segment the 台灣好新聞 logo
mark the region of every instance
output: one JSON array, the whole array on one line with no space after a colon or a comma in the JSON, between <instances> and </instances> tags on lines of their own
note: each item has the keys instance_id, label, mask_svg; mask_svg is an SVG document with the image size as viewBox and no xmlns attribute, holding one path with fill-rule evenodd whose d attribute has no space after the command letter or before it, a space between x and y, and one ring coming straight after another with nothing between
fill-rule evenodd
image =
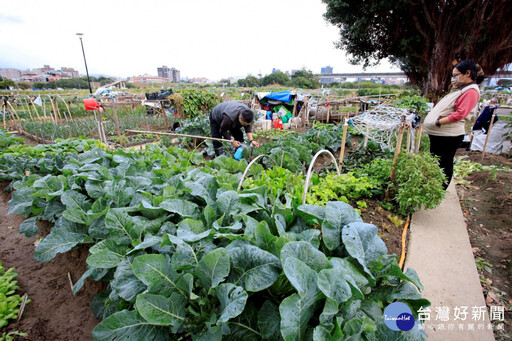
<instances>
[{"instance_id":1,"label":"\u53f0\u7063\u597d\u65b0\u805e logo","mask_svg":"<svg viewBox=\"0 0 512 341\"><path fill-rule=\"evenodd\" d=\"M399 302L395 302L390 304L386 307L384 311L383 318L384 322L389 329L396 331L408 331L412 329L415 325L415 321L410 308L406 304Z\"/></svg>"}]
</instances>

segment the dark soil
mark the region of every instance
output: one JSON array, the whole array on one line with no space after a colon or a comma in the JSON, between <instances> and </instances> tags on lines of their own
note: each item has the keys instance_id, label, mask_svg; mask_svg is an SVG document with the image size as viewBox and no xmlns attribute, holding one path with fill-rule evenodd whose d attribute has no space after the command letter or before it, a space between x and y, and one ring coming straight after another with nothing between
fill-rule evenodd
<instances>
[{"instance_id":1,"label":"dark soil","mask_svg":"<svg viewBox=\"0 0 512 341\"><path fill-rule=\"evenodd\" d=\"M482 284L484 294L488 306L505 306L505 312L504 331L495 331L496 340L509 340L512 336L512 171L478 171L465 178L470 184L457 184L457 189L467 226L471 243ZM486 165L507 166L512 168L512 160L497 155L487 154L482 161L482 152L467 152L459 149L458 155L467 155L471 161Z\"/></svg>"},{"instance_id":2,"label":"dark soil","mask_svg":"<svg viewBox=\"0 0 512 341\"><path fill-rule=\"evenodd\" d=\"M68 272L73 281L77 281L85 271L85 263L88 253L87 247L64 254L59 254L54 260L44 263L34 260L34 244L41 236L37 236L30 238L18 233L18 228L24 217L17 215L7 215L8 205L10 194L4 191L7 183L0 183L0 215L2 219L0 223L0 260L6 269L13 267L19 275L17 279L20 289L18 293L22 295L26 293L31 301L26 306L20 322L11 321L8 326L2 329L0 333L16 330L27 333L29 340L92 340L91 331L100 321L95 318L90 308L90 304L95 295L103 289L104 283L86 280L84 287L75 297L72 293L68 277ZM49 229L47 225L42 227L43 233L48 233Z\"/></svg>"}]
</instances>

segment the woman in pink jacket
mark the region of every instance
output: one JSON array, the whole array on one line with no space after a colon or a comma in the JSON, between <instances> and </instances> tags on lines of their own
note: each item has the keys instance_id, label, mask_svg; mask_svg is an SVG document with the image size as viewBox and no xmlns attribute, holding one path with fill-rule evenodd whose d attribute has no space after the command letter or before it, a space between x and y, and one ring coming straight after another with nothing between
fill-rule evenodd
<instances>
[{"instance_id":1,"label":"woman in pink jacket","mask_svg":"<svg viewBox=\"0 0 512 341\"><path fill-rule=\"evenodd\" d=\"M446 177L446 181L443 188L447 189L453 174L453 160L457 149L460 145L463 139L465 133L464 122L470 113L475 110L479 99L480 91L478 84L482 82L484 78L482 69L472 60L463 60L456 64L452 72L452 91L440 100L427 116L424 122L424 131L429 135L430 143L430 152L439 157L439 164Z\"/></svg>"}]
</instances>

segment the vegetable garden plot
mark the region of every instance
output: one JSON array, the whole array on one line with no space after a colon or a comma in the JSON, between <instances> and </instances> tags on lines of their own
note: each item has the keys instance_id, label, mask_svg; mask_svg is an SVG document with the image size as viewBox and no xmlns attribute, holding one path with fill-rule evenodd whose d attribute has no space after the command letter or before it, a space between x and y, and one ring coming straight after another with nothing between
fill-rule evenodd
<instances>
[{"instance_id":1,"label":"vegetable garden plot","mask_svg":"<svg viewBox=\"0 0 512 341\"><path fill-rule=\"evenodd\" d=\"M16 169L24 169L24 164L11 168L7 175L16 180L9 212L32 216L22 229L29 233L37 232L36 220L43 219L56 223L50 234L36 247L36 258L45 261L82 244L91 244L87 271L74 287L77 292L87 276L96 280L111 278L108 291L98 296L93 303L94 311L104 319L93 331L95 339L128 338L159 339L197 337L236 339L290 339L314 335L318 339L339 336L363 335L376 338L411 339L421 338L417 331L401 335L388 329L382 322L382 307L398 298L408 303L414 311L429 303L420 297L414 286L422 288L413 270L402 273L394 257L389 256L373 225L363 223L357 213L346 203L333 202L324 207L309 205L299 206L272 200L265 185L240 192L234 192L246 163L212 162L200 169L193 166L205 162L200 154L175 148L163 149L153 145L144 153L120 151L108 152L97 148L78 155L61 155L55 165L25 159L31 170L30 176L17 175Z\"/></svg>"}]
</instances>

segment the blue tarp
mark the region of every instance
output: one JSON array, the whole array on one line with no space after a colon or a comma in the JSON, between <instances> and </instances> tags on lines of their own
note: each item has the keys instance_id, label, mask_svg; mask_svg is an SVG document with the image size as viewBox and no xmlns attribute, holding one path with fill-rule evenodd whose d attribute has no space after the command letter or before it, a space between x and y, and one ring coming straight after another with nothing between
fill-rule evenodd
<instances>
[{"instance_id":1,"label":"blue tarp","mask_svg":"<svg viewBox=\"0 0 512 341\"><path fill-rule=\"evenodd\" d=\"M276 100L288 103L291 101L292 97L291 92L289 91L282 91L280 92L273 92L269 94L264 97L265 98Z\"/></svg>"}]
</instances>

